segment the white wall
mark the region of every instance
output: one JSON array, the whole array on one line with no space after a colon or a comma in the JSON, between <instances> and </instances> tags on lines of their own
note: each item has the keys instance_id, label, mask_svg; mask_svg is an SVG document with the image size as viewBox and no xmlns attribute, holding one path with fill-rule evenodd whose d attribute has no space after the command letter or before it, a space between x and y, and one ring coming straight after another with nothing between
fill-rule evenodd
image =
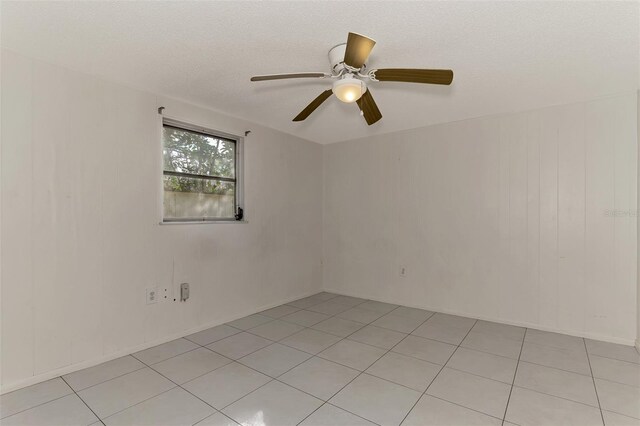
<instances>
[{"instance_id":1,"label":"white wall","mask_svg":"<svg viewBox=\"0 0 640 426\"><path fill-rule=\"evenodd\" d=\"M637 280L637 333L635 344L636 348L640 353L640 249L637 256L637 265L638 269ZM637 129L638 145L640 148L640 90L638 90L637 95ZM637 220L637 228L638 236L637 241L640 241L640 195L637 200L636 210ZM638 179L637 183L639 192L640 190L640 168L638 168L637 173ZM640 164L640 149L638 149L638 160L637 164Z\"/></svg>"},{"instance_id":2,"label":"white wall","mask_svg":"<svg viewBox=\"0 0 640 426\"><path fill-rule=\"evenodd\" d=\"M3 51L2 56L2 324L2 387L4 391L182 334L318 291L322 284L321 254L322 198L322 147L314 143L204 109L131 89ZM164 114L236 135L252 130L245 142L245 199L247 224L207 225L158 225L161 209L160 121L156 110L159 105L167 107ZM145 287L156 286L175 294L180 282L191 283L191 298L187 303L171 302L145 305Z\"/></svg>"},{"instance_id":3,"label":"white wall","mask_svg":"<svg viewBox=\"0 0 640 426\"><path fill-rule=\"evenodd\" d=\"M324 146L324 285L327 290L386 301L631 344L636 336L636 216L637 179L636 92L599 100L501 116L468 120ZM399 277L399 266L406 266L407 277Z\"/></svg>"}]
</instances>

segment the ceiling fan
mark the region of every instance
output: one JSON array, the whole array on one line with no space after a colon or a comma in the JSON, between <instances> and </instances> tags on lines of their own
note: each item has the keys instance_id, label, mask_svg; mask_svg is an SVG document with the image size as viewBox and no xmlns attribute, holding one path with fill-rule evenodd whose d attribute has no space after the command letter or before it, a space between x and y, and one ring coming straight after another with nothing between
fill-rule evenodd
<instances>
[{"instance_id":1,"label":"ceiling fan","mask_svg":"<svg viewBox=\"0 0 640 426\"><path fill-rule=\"evenodd\" d=\"M299 78L328 78L335 79L332 88L324 91L317 97L295 117L292 121L303 121L334 93L340 101L347 103L356 102L368 125L371 125L383 118L365 81L380 82L388 81L446 85L450 85L453 79L453 71L445 69L417 69L391 68L367 70L366 61L376 42L372 39L359 34L350 32L346 43L338 44L329 50L330 73L316 72L310 72L264 75L253 76L250 80L254 82L259 81Z\"/></svg>"}]
</instances>

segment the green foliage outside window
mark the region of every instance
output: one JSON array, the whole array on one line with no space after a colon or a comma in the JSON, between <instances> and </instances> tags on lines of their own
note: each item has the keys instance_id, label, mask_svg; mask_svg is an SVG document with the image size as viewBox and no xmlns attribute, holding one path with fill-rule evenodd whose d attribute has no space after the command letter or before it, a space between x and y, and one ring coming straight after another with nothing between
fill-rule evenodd
<instances>
[{"instance_id":1,"label":"green foliage outside window","mask_svg":"<svg viewBox=\"0 0 640 426\"><path fill-rule=\"evenodd\" d=\"M167 126L163 126L163 143L164 171L235 179L235 142ZM164 175L164 191L191 192L211 194L222 194L233 195L235 187L235 182L229 182L191 177Z\"/></svg>"}]
</instances>

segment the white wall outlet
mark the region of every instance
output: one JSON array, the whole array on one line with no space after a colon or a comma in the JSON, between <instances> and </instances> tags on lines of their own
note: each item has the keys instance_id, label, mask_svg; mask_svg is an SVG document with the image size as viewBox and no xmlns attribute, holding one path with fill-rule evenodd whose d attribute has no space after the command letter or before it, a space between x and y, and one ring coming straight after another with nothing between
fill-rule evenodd
<instances>
[{"instance_id":1,"label":"white wall outlet","mask_svg":"<svg viewBox=\"0 0 640 426\"><path fill-rule=\"evenodd\" d=\"M151 288L147 288L146 291L146 304L152 304L157 303L158 299L158 294L156 286Z\"/></svg>"},{"instance_id":2,"label":"white wall outlet","mask_svg":"<svg viewBox=\"0 0 640 426\"><path fill-rule=\"evenodd\" d=\"M407 273L407 269L406 266L401 265L399 268L399 276L402 277L406 277Z\"/></svg>"}]
</instances>

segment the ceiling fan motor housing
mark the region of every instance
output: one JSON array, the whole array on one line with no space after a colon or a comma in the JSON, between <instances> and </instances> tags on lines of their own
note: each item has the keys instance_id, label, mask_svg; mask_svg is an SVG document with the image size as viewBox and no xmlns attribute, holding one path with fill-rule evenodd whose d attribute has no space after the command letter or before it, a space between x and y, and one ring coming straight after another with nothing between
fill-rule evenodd
<instances>
[{"instance_id":1,"label":"ceiling fan motor housing","mask_svg":"<svg viewBox=\"0 0 640 426\"><path fill-rule=\"evenodd\" d=\"M345 69L344 59L345 55L346 47L346 43L342 43L335 46L330 49L328 55L331 68L333 74L338 74Z\"/></svg>"}]
</instances>

